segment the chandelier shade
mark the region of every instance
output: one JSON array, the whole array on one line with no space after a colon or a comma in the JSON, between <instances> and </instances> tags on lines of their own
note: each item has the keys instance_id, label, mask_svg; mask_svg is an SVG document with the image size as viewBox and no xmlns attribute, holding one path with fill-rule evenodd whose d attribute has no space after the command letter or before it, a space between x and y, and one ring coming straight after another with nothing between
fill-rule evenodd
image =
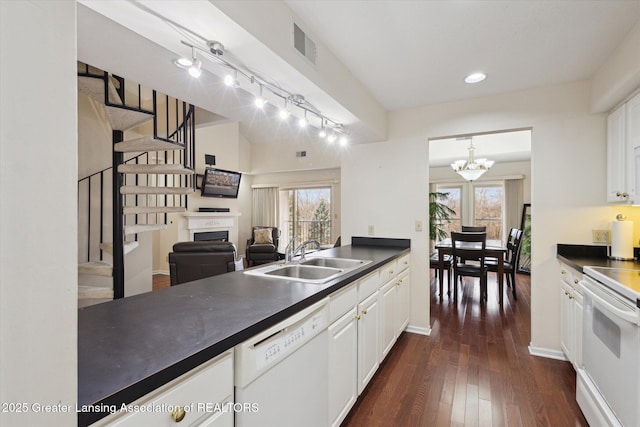
<instances>
[{"instance_id":1,"label":"chandelier shade","mask_svg":"<svg viewBox=\"0 0 640 427\"><path fill-rule=\"evenodd\" d=\"M468 150L469 154L468 160L458 160L451 164L452 169L466 180L469 181L473 181L477 179L493 166L494 161L488 160L484 158L478 159L474 159L474 154L475 148L471 139Z\"/></svg>"}]
</instances>

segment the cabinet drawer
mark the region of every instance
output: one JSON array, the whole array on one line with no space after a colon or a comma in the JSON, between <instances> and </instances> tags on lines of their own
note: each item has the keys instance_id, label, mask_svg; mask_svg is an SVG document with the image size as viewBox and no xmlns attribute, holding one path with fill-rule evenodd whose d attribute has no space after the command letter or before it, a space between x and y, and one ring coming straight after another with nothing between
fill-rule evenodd
<instances>
[{"instance_id":1,"label":"cabinet drawer","mask_svg":"<svg viewBox=\"0 0 640 427\"><path fill-rule=\"evenodd\" d=\"M329 323L330 324L341 317L345 313L349 310L355 307L358 302L358 290L355 282L352 284L330 295L329 310L329 314L330 318Z\"/></svg>"},{"instance_id":2,"label":"cabinet drawer","mask_svg":"<svg viewBox=\"0 0 640 427\"><path fill-rule=\"evenodd\" d=\"M378 290L380 283L380 274L379 270L374 271L376 272L371 273L358 281L358 301L361 301L370 295Z\"/></svg>"},{"instance_id":3,"label":"cabinet drawer","mask_svg":"<svg viewBox=\"0 0 640 427\"><path fill-rule=\"evenodd\" d=\"M388 263L384 266L381 269L381 279L380 277L381 283L386 283L397 275L398 269L398 264L397 259L393 261Z\"/></svg>"},{"instance_id":4,"label":"cabinet drawer","mask_svg":"<svg viewBox=\"0 0 640 427\"><path fill-rule=\"evenodd\" d=\"M177 423L172 416L172 409L180 407L185 409L185 415L181 422L185 425L191 425L195 422L206 424L210 419L225 418L225 414L220 414L220 410L230 410L222 405L216 409L215 404L221 402L233 402L233 354L230 350L205 364L191 371L149 394L128 405L131 410L117 413L105 418L94 425L99 426L109 425L122 427L127 426L173 426Z\"/></svg>"},{"instance_id":5,"label":"cabinet drawer","mask_svg":"<svg viewBox=\"0 0 640 427\"><path fill-rule=\"evenodd\" d=\"M398 262L398 271L403 271L410 267L410 254L407 254L398 259L397 264Z\"/></svg>"},{"instance_id":6,"label":"cabinet drawer","mask_svg":"<svg viewBox=\"0 0 640 427\"><path fill-rule=\"evenodd\" d=\"M578 271L570 267L563 263L560 263L560 272L561 280L573 288L577 291L580 289L578 285L583 275Z\"/></svg>"}]
</instances>

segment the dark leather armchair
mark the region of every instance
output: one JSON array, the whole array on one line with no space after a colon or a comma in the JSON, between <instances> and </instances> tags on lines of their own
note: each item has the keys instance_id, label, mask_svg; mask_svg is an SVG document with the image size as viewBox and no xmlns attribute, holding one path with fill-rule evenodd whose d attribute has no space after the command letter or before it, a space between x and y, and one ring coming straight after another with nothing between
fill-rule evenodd
<instances>
[{"instance_id":1,"label":"dark leather armchair","mask_svg":"<svg viewBox=\"0 0 640 427\"><path fill-rule=\"evenodd\" d=\"M246 252L246 259L249 266L268 263L279 260L278 248L280 233L279 229L275 227L261 226L254 226L252 229L252 237L247 241Z\"/></svg>"},{"instance_id":2,"label":"dark leather armchair","mask_svg":"<svg viewBox=\"0 0 640 427\"><path fill-rule=\"evenodd\" d=\"M225 273L235 271L236 249L232 243L226 242L195 241L193 242L180 242L173 245L173 252L169 253L170 280L172 286L179 284Z\"/></svg>"}]
</instances>

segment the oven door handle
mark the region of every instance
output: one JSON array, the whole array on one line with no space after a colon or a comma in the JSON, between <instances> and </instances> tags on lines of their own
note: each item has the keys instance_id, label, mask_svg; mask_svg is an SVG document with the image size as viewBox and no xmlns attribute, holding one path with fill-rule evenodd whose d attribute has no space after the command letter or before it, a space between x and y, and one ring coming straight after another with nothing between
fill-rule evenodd
<instances>
[{"instance_id":1,"label":"oven door handle","mask_svg":"<svg viewBox=\"0 0 640 427\"><path fill-rule=\"evenodd\" d=\"M596 301L606 309L612 314L633 324L638 324L638 315L635 311L631 310L624 310L617 307L612 304L590 289L588 282L582 281L582 288L585 293L587 293L590 298Z\"/></svg>"}]
</instances>

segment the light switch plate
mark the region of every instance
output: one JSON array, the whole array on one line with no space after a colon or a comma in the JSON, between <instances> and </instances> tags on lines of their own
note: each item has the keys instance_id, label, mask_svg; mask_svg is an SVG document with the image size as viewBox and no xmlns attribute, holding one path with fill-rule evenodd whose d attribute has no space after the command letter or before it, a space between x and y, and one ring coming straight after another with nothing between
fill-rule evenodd
<instances>
[{"instance_id":1,"label":"light switch plate","mask_svg":"<svg viewBox=\"0 0 640 427\"><path fill-rule=\"evenodd\" d=\"M415 223L415 231L418 232L422 232L423 230L423 222L420 220L416 220Z\"/></svg>"}]
</instances>

